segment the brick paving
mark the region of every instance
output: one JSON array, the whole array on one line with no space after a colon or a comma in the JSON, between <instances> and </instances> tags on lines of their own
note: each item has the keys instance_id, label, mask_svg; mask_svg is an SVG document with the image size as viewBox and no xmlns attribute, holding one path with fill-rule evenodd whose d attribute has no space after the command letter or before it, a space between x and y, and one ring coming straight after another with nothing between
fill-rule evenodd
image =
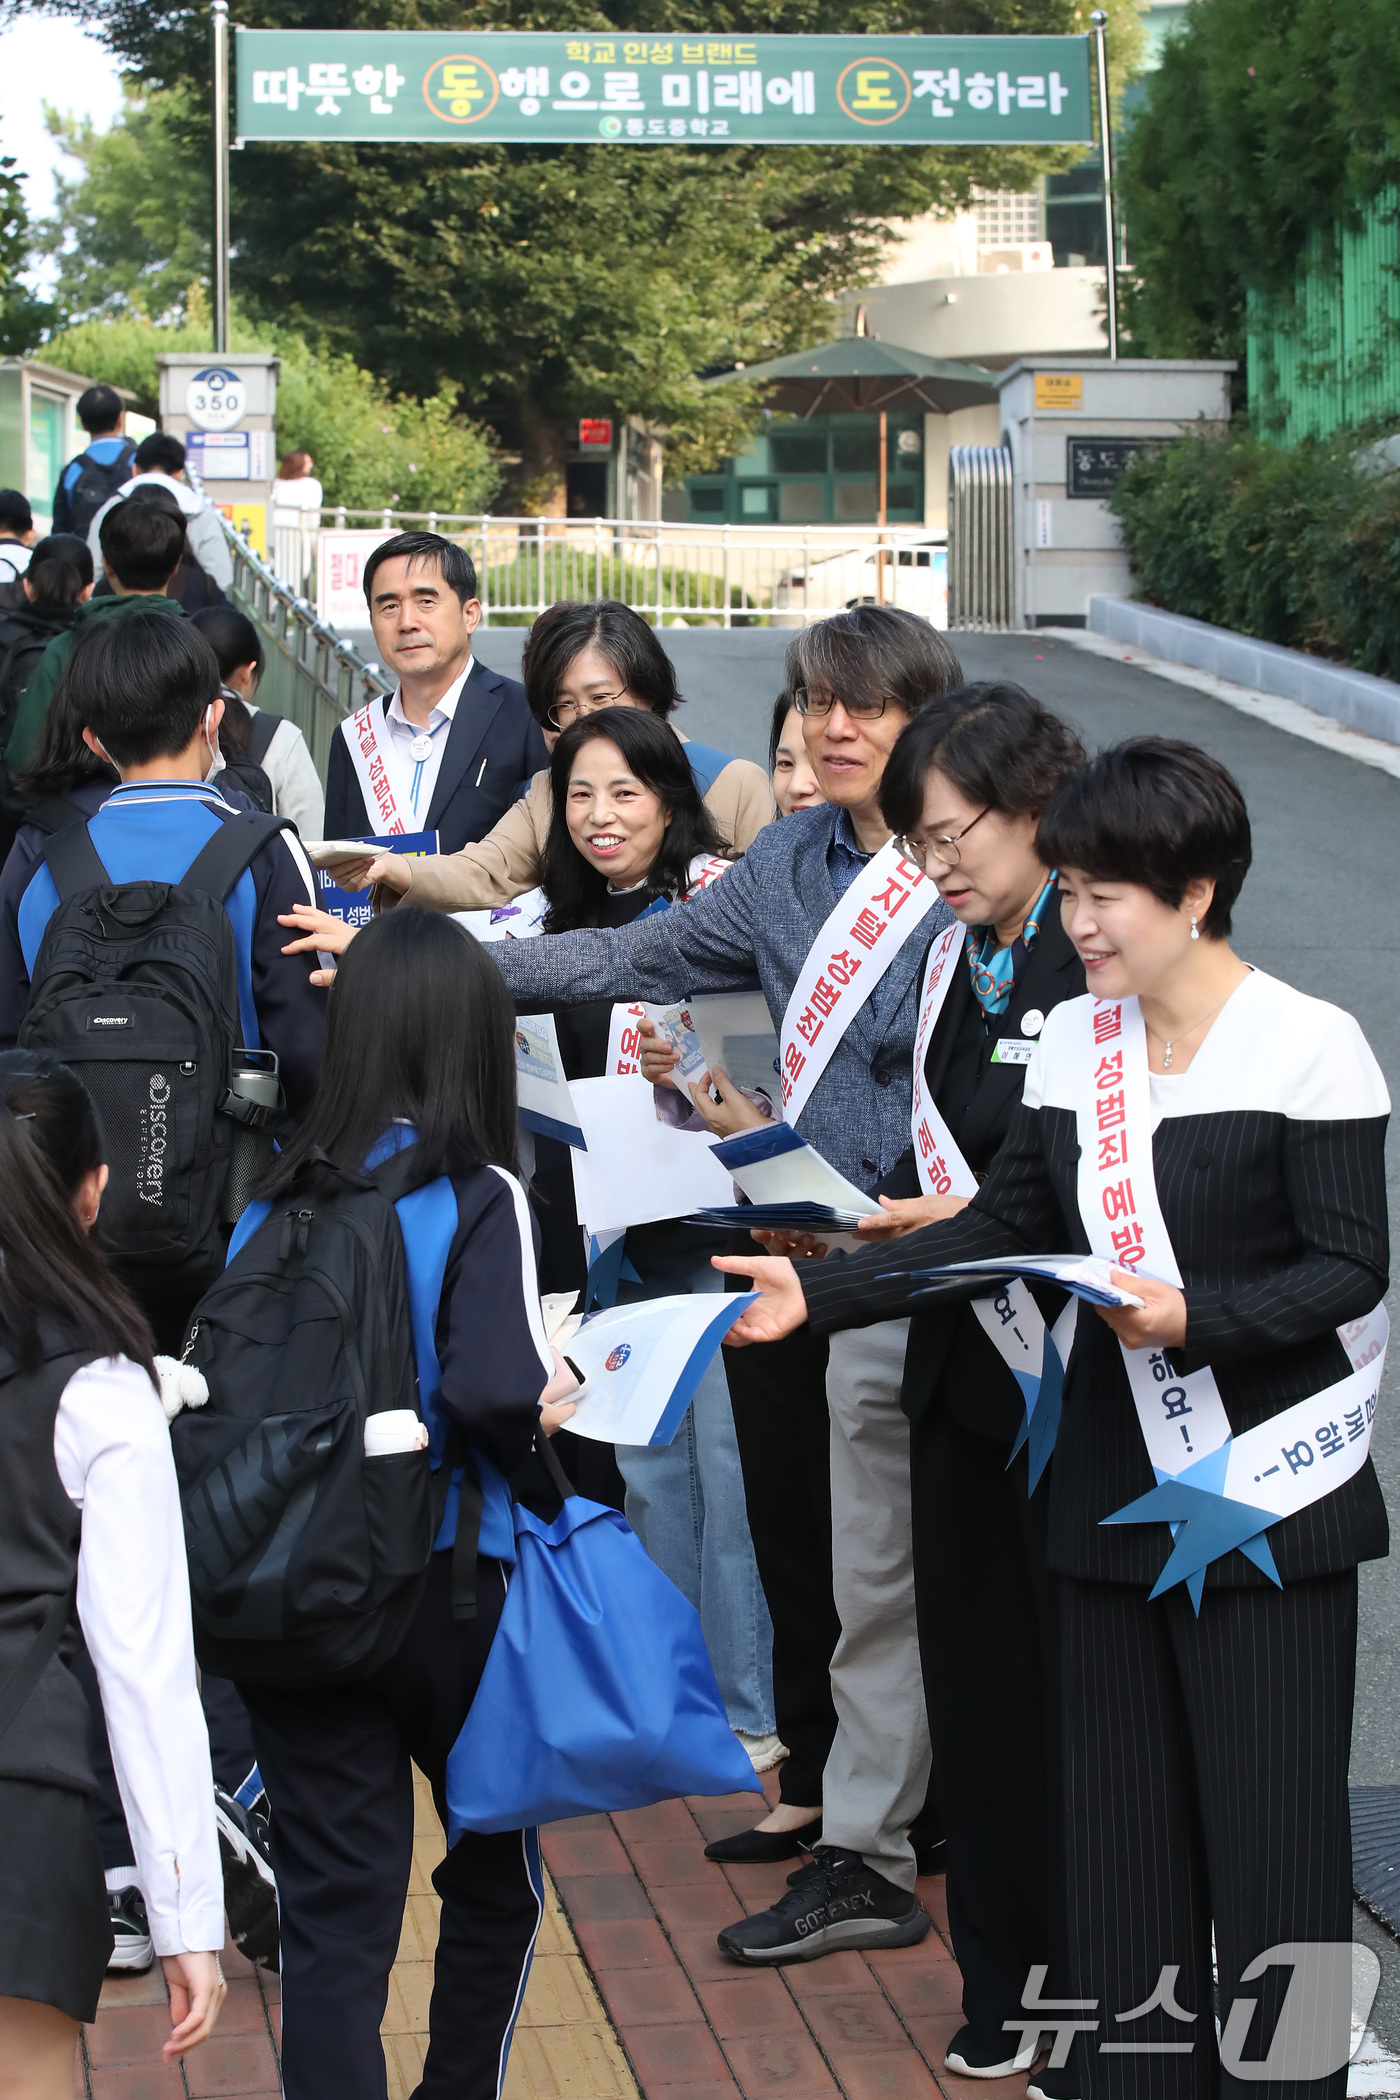
<instances>
[{"instance_id":1,"label":"brick paving","mask_svg":"<svg viewBox=\"0 0 1400 2100\"><path fill-rule=\"evenodd\" d=\"M546 1914L511 2055L503 2100L858 2100L1024 2100L1024 2077L991 2083L953 2078L941 2066L946 2043L961 2022L959 1974L950 1952L941 1876L918 1885L935 1927L921 1947L867 1955L847 1953L773 1970L743 1969L720 1956L714 1935L737 1915L762 1909L785 1888L789 1866L724 1868L703 1859L704 1842L753 1822L753 1796L695 1799L557 1824L542 1833L549 1885ZM230 1991L215 2037L180 2066L162 2066L159 2050L170 2028L160 1965L144 1977L108 1980L97 2020L85 2032L75 2100L279 2100L279 1982L228 1947L223 1958ZM427 1787L419 1780L415 1864L383 2028L390 2100L407 2100L421 2074L438 1909L429 1878L443 1848Z\"/></svg>"},{"instance_id":2,"label":"brick paving","mask_svg":"<svg viewBox=\"0 0 1400 2100\"><path fill-rule=\"evenodd\" d=\"M753 1796L723 1800L692 1799L554 1825L542 1834L547 1865L643 2095L654 2100L940 2100L1024 2100L1026 2078L971 2082L943 2069L946 2044L961 2023L961 1977L951 1954L941 1876L920 1880L919 1893L935 1924L921 1947L867 1954L849 1952L769 1970L744 1969L720 1956L714 1937L720 1926L768 1906L783 1890L793 1865L722 1867L703 1858L704 1843L754 1822Z\"/></svg>"}]
</instances>

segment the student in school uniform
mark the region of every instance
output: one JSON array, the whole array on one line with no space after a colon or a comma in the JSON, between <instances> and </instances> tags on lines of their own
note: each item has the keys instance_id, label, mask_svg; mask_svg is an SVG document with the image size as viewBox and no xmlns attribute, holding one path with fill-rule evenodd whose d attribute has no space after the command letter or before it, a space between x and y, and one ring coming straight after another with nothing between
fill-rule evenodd
<instances>
[{"instance_id":1,"label":"student in school uniform","mask_svg":"<svg viewBox=\"0 0 1400 2100\"><path fill-rule=\"evenodd\" d=\"M436 831L440 855L449 855L489 832L548 754L520 684L491 671L473 656L473 636L482 618L474 563L464 549L434 532L396 534L373 551L364 566L364 588L379 657L398 682L392 695L372 700L344 721L330 748L325 801L326 836L336 838Z\"/></svg>"},{"instance_id":2,"label":"student in school uniform","mask_svg":"<svg viewBox=\"0 0 1400 2100\"><path fill-rule=\"evenodd\" d=\"M1047 1016L1009 1135L967 1209L881 1249L813 1264L726 1260L765 1291L730 1338L855 1328L928 1303L923 1270L956 1261L1092 1254L1121 1301L1078 1306L1050 1484L1047 1563L1059 1579L1069 1990L1046 1997L1081 2001L1078 2068L1088 2100L1190 2100L1268 2079L1272 2090L1343 2100L1351 2038L1350 1736L1356 1660L1358 1564L1388 1551L1387 1513L1368 1449L1385 1352L1388 1255L1384 1145L1390 1103L1379 1067L1352 1016L1248 966L1230 947L1231 913L1252 858L1248 814L1236 783L1217 761L1183 742L1144 736L1099 754L1049 801L1036 834L1041 861L1058 869L1064 926L1086 970L1088 991ZM1017 2017L1028 2044L1039 2026L1033 2004Z\"/></svg>"},{"instance_id":3,"label":"student in school uniform","mask_svg":"<svg viewBox=\"0 0 1400 2100\"><path fill-rule=\"evenodd\" d=\"M385 2072L379 2032L401 1928L414 1842L412 1764L427 1776L446 1829L445 1763L475 1694L498 1622L514 1548L507 1483L528 1462L538 1432L551 1433L572 1411L573 1376L558 1366L544 1337L530 1209L516 1172L514 1022L508 995L476 942L449 918L410 910L371 923L343 960L331 1004L323 1076L307 1115L237 1230L235 1249L318 1150L341 1165L373 1165L405 1146L419 1147L427 1183L446 1182L456 1217L446 1249L425 1228L404 1231L411 1295L437 1287L431 1356L419 1341L419 1407L434 1438L454 1429L473 1453L483 1497L474 1618L453 1617L451 1592L456 1506L438 1536L421 1606L395 1656L369 1679L330 1690L243 1686L268 1796L282 1930L282 2069L285 2100L383 2100ZM421 2094L497 2100L543 1908L543 1880L536 1832L460 1836L432 1877L443 1905Z\"/></svg>"},{"instance_id":4,"label":"student in school uniform","mask_svg":"<svg viewBox=\"0 0 1400 2100\"><path fill-rule=\"evenodd\" d=\"M0 1406L6 1457L0 1472L0 2054L0 2087L31 2100L71 2100L81 2023L93 2021L113 1938L94 1813L87 1702L72 1665L85 1640L136 1840L138 1864L171 1997L172 2029L162 2051L167 2067L210 2035L226 1992L219 1963L225 1924L207 1739L198 1701L183 1530L177 1486L146 1322L98 1253L92 1234L108 1176L93 1100L69 1068L19 1050L0 1054Z\"/></svg>"}]
</instances>

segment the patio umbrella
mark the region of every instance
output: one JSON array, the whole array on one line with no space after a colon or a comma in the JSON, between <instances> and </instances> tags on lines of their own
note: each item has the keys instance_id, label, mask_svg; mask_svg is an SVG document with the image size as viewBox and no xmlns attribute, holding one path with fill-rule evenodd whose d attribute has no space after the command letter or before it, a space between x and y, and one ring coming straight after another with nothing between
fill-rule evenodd
<instances>
[{"instance_id":1,"label":"patio umbrella","mask_svg":"<svg viewBox=\"0 0 1400 2100\"><path fill-rule=\"evenodd\" d=\"M999 397L994 373L969 362L936 358L860 333L787 356L740 368L711 380L710 385L741 380L767 389L771 409L807 419L819 413L862 411L879 412L878 525L886 524L887 460L887 410L892 406L906 408L917 404L934 413L948 414L963 408L997 403Z\"/></svg>"}]
</instances>

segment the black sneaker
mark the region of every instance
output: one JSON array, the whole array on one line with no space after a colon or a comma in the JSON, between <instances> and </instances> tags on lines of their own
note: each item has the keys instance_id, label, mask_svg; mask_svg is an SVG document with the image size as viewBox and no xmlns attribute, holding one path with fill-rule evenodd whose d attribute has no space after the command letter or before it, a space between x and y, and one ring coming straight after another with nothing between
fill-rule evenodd
<instances>
[{"instance_id":1,"label":"black sneaker","mask_svg":"<svg viewBox=\"0 0 1400 2100\"><path fill-rule=\"evenodd\" d=\"M153 1965L154 1951L145 1904L139 1890L133 1885L120 1890L108 1892L110 1923L115 1941L107 1966L109 1973L144 1973Z\"/></svg>"},{"instance_id":2,"label":"black sneaker","mask_svg":"<svg viewBox=\"0 0 1400 2100\"><path fill-rule=\"evenodd\" d=\"M900 1947L921 1942L932 1924L920 1901L865 1865L861 1857L830 1846L818 1846L811 1864L788 1876L788 1894L769 1910L740 1920L717 1935L719 1948L730 1958L751 1966L813 1959L842 1949Z\"/></svg>"},{"instance_id":3,"label":"black sneaker","mask_svg":"<svg viewBox=\"0 0 1400 2100\"><path fill-rule=\"evenodd\" d=\"M1015 2034L965 2025L952 2037L945 2054L945 2068L961 2076L984 2079L998 2079L1029 2069L1035 2054L1034 2047L1028 2053Z\"/></svg>"},{"instance_id":4,"label":"black sneaker","mask_svg":"<svg viewBox=\"0 0 1400 2100\"><path fill-rule=\"evenodd\" d=\"M215 1784L215 1813L223 1870L226 1913L233 1941L250 1962L277 1972L280 1960L280 1934L275 1880L271 1863L266 1797L262 1794L249 1809Z\"/></svg>"},{"instance_id":5,"label":"black sneaker","mask_svg":"<svg viewBox=\"0 0 1400 2100\"><path fill-rule=\"evenodd\" d=\"M1027 2086L1028 2100L1080 2100L1083 2082L1072 2058L1070 2063L1058 2069L1047 2066L1030 2077Z\"/></svg>"}]
</instances>

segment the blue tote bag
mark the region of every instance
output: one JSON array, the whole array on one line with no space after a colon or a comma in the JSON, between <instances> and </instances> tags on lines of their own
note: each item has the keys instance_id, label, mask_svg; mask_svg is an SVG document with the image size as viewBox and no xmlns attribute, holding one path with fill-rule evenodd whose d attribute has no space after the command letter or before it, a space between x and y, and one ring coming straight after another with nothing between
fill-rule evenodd
<instances>
[{"instance_id":1,"label":"blue tote bag","mask_svg":"<svg viewBox=\"0 0 1400 2100\"><path fill-rule=\"evenodd\" d=\"M466 1830L491 1834L596 1811L622 1810L686 1794L762 1793L749 1759L729 1725L694 1608L652 1562L619 1512L568 1493L561 1514L549 1525L518 1503L513 1506L517 1561L480 1686L446 1765L450 1844ZM567 1489L561 1468L541 1438L546 1466Z\"/></svg>"}]
</instances>

